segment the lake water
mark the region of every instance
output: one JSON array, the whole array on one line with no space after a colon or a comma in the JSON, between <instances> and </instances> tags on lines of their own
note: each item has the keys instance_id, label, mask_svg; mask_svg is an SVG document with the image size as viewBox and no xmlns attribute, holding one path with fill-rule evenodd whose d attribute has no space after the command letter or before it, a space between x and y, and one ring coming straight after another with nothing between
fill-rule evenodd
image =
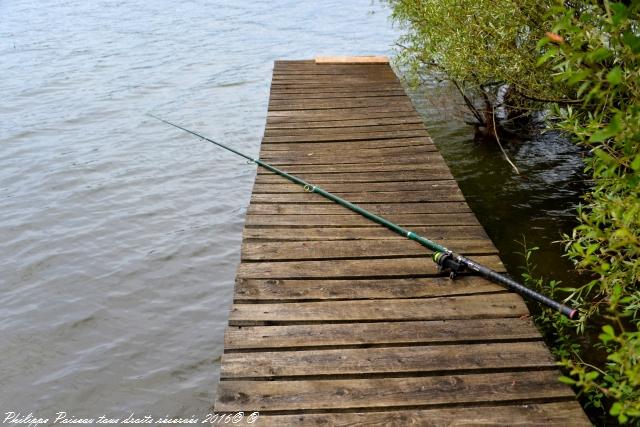
<instances>
[{"instance_id":1,"label":"lake water","mask_svg":"<svg viewBox=\"0 0 640 427\"><path fill-rule=\"evenodd\" d=\"M224 331L237 267L244 214L249 200L255 167L144 115L149 111L252 154L257 154L265 120L272 66L274 59L309 59L318 54L390 54L398 33L388 21L389 12L376 1L348 1L299 2L290 0L247 2L195 1L0 1L0 250L0 410L51 417L59 410L78 417L106 415L202 416L208 412L215 394ZM495 174L495 153L489 148L478 158L467 127L438 117L417 92L412 94L448 159L472 206L484 212L480 219L491 228L505 215L520 228L543 227L547 242L557 238L558 227L549 214L565 218L576 194L550 184L572 181L576 170L575 153L560 150L574 163L557 160L559 179L544 172L558 152L548 152L544 141L514 149L516 161L532 163L541 178L524 184L507 175ZM523 184L537 200L553 201L548 205L509 202ZM501 210L482 209L486 188L475 184L482 178L491 182L491 202ZM510 235L497 234L498 247L509 251Z\"/></svg>"}]
</instances>

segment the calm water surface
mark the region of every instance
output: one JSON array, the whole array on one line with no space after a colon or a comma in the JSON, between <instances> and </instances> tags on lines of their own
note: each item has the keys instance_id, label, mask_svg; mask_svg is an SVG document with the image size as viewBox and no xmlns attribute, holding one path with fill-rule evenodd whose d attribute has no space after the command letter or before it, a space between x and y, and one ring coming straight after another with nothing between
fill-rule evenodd
<instances>
[{"instance_id":1,"label":"calm water surface","mask_svg":"<svg viewBox=\"0 0 640 427\"><path fill-rule=\"evenodd\" d=\"M205 414L213 399L241 239L242 225L255 170L246 163L145 116L150 111L251 153L257 154L265 120L272 67L274 59L306 59L318 54L389 54L396 35L387 19L388 12L369 0L308 2L290 1L235 2L217 1L69 1L0 1L0 193L0 357L0 409L50 416L61 409L77 416L120 415L134 411L143 414L185 416Z\"/></svg>"},{"instance_id":2,"label":"calm water surface","mask_svg":"<svg viewBox=\"0 0 640 427\"><path fill-rule=\"evenodd\" d=\"M389 54L397 34L388 21L388 11L369 1L269 2L175 1L134 2L130 0L90 2L73 1L0 1L0 94L0 311L0 411L32 412L46 418L61 410L76 416L125 416L132 412L162 416L204 416L214 397L223 337L239 255L242 226L255 169L211 146L145 117L149 111L256 155L265 120L273 59L308 59L317 54ZM547 240L556 240L559 226L548 214L565 218L576 193L556 183L571 181L576 169L575 156L567 146L550 153L544 140L517 149L517 158L539 172L531 186L495 169L495 153L469 144L469 128L438 117L419 91L412 93L450 163L462 165L454 170L471 204L490 229L505 218L516 230L532 228ZM501 250L513 240L508 235L492 232ZM482 208L487 192L481 182L490 183L490 209ZM555 164L552 175L543 172Z\"/></svg>"}]
</instances>

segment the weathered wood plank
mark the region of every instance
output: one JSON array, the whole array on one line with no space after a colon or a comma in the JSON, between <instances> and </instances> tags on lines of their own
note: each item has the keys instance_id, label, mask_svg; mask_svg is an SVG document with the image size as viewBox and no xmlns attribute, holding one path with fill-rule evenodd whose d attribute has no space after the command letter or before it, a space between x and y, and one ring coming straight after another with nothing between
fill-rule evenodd
<instances>
[{"instance_id":1,"label":"weathered wood plank","mask_svg":"<svg viewBox=\"0 0 640 427\"><path fill-rule=\"evenodd\" d=\"M221 381L217 398L216 409L224 412L247 411L271 411L364 408L386 408L396 406L426 406L448 404L464 404L486 402L512 402L519 401L530 402L539 399L573 399L574 395L568 386L557 381L558 371L535 371L527 372L457 375L430 377L307 381Z\"/></svg>"},{"instance_id":2,"label":"weathered wood plank","mask_svg":"<svg viewBox=\"0 0 640 427\"><path fill-rule=\"evenodd\" d=\"M270 100L287 101L289 100L310 99L336 100L344 98L373 98L386 97L407 96L403 90L395 89L383 91L345 91L347 90L333 91L288 90L272 91L270 94Z\"/></svg>"},{"instance_id":3,"label":"weathered wood plank","mask_svg":"<svg viewBox=\"0 0 640 427\"><path fill-rule=\"evenodd\" d=\"M354 203L368 202L372 203L391 202L401 203L412 202L453 201L463 201L464 199L459 189L450 189L438 189L407 191L373 192L346 193L338 192L333 194ZM270 193L265 194L253 193L251 199L251 203L333 203L319 195L304 191L300 193L282 193L278 194Z\"/></svg>"},{"instance_id":4,"label":"weathered wood plank","mask_svg":"<svg viewBox=\"0 0 640 427\"><path fill-rule=\"evenodd\" d=\"M421 181L437 181L449 179L453 179L453 177L447 169L443 168L442 169L415 171L400 171L394 174L374 172L368 173L356 173L302 174L299 175L302 179L316 185L320 185L330 183L366 183L387 182L402 181L406 182ZM273 174L256 174L255 184L275 184L285 182L284 178Z\"/></svg>"},{"instance_id":5,"label":"weathered wood plank","mask_svg":"<svg viewBox=\"0 0 640 427\"><path fill-rule=\"evenodd\" d=\"M333 158L339 157L335 150L343 148L347 154L352 153L356 155L363 154L363 155L374 154L381 150L391 151L392 149L417 150L422 150L424 154L429 154L435 156L439 154L434 144L424 141L418 140L411 138L401 139L375 140L374 144L368 145L371 140L363 141L354 141L304 142L282 143L265 145L260 151L261 155L270 157L291 156L297 156L304 157L305 153L307 157L311 157L315 155L333 156Z\"/></svg>"},{"instance_id":6,"label":"weathered wood plank","mask_svg":"<svg viewBox=\"0 0 640 427\"><path fill-rule=\"evenodd\" d=\"M292 121L278 120L274 118L267 121L267 128L271 130L296 128L317 129L328 128L351 127L362 127L401 124L418 124L423 123L422 119L413 115L400 115L397 117L386 117L358 119L333 120L315 121Z\"/></svg>"},{"instance_id":7,"label":"weathered wood plank","mask_svg":"<svg viewBox=\"0 0 640 427\"><path fill-rule=\"evenodd\" d=\"M339 79L343 76L361 76L365 75L376 76L381 76L387 78L391 81L395 81L396 79L395 75L391 69L382 67L369 67L365 68L330 66L326 66L324 67L274 67L273 74L274 77L298 76L319 76L326 75L333 76L337 79Z\"/></svg>"},{"instance_id":8,"label":"weathered wood plank","mask_svg":"<svg viewBox=\"0 0 640 427\"><path fill-rule=\"evenodd\" d=\"M369 240L361 241L355 240L333 241L244 242L241 253L242 259L248 261L271 260L308 260L331 259L344 259L409 256L428 256L428 250L415 242L406 240ZM466 240L452 240L447 242L447 246L452 250L467 256L483 254L497 254L497 250L489 239L468 239Z\"/></svg>"},{"instance_id":9,"label":"weathered wood plank","mask_svg":"<svg viewBox=\"0 0 640 427\"><path fill-rule=\"evenodd\" d=\"M502 369L553 368L556 364L543 342L516 342L512 343L493 343L454 345L441 345L355 349L284 351L277 351L225 354L222 358L221 378L230 379L269 377L356 375L364 377L371 374L423 373L440 373L450 371L463 371L485 369Z\"/></svg>"},{"instance_id":10,"label":"weathered wood plank","mask_svg":"<svg viewBox=\"0 0 640 427\"><path fill-rule=\"evenodd\" d=\"M503 318L481 319L390 322L335 324L290 325L229 327L225 333L225 347L228 351L247 349L261 349L314 348L348 346L394 345L473 342L493 342L509 340L529 340L540 339L540 334L530 318Z\"/></svg>"},{"instance_id":11,"label":"weathered wood plank","mask_svg":"<svg viewBox=\"0 0 640 427\"><path fill-rule=\"evenodd\" d=\"M381 204L364 203L361 205L371 212L378 215L387 216L405 214L417 214L444 213L449 212L453 213L472 212L465 202L433 202L431 203L413 203L399 204L395 203ZM277 214L290 215L323 215L346 214L351 213L347 208L337 205L294 205L286 204L282 205L276 204L250 204L247 211L247 215ZM311 183L318 181L310 179Z\"/></svg>"},{"instance_id":12,"label":"weathered wood plank","mask_svg":"<svg viewBox=\"0 0 640 427\"><path fill-rule=\"evenodd\" d=\"M402 85L396 83L392 83L382 80L371 81L363 79L359 80L355 79L350 81L343 82L343 81L338 82L328 79L325 81L311 82L301 79L303 80L298 80L276 81L272 83L271 87L278 89L301 89L334 90L344 89L351 90L356 90L360 89L369 91L372 90L383 90L388 89L397 90L402 88Z\"/></svg>"},{"instance_id":13,"label":"weathered wood plank","mask_svg":"<svg viewBox=\"0 0 640 427\"><path fill-rule=\"evenodd\" d=\"M237 276L241 278L344 278L367 277L421 277L441 274L437 265L426 257L370 259L347 259L296 261L262 261L247 263L241 263L237 271ZM480 255L472 258L477 262L497 271L505 271L500 259L496 256L488 255Z\"/></svg>"},{"instance_id":14,"label":"weathered wood plank","mask_svg":"<svg viewBox=\"0 0 640 427\"><path fill-rule=\"evenodd\" d=\"M376 156L375 154L358 156L357 158L346 158L338 155L332 156L309 156L306 160L299 159L294 155L284 156L276 156L268 159L268 163L274 166L291 166L297 168L302 168L306 166L316 166L316 169L323 171L331 171L331 168L340 168L350 171L367 171L372 168L383 167L391 165L412 165L403 169L408 170L415 170L414 166L419 167L430 162L441 165L445 165L445 161L437 157L436 153L426 152L423 154L417 154L413 156L407 155L400 155L391 158L382 156Z\"/></svg>"},{"instance_id":15,"label":"weathered wood plank","mask_svg":"<svg viewBox=\"0 0 640 427\"><path fill-rule=\"evenodd\" d=\"M420 148L431 153L436 153L437 149L433 143L427 138L405 138L395 139L392 138L388 139L369 140L359 141L305 142L282 143L263 145L260 153L276 155L280 155L284 152L296 153L307 150L311 152L315 152L344 150L347 152L374 152L381 149L394 148Z\"/></svg>"},{"instance_id":16,"label":"weathered wood plank","mask_svg":"<svg viewBox=\"0 0 640 427\"><path fill-rule=\"evenodd\" d=\"M306 215L302 216L296 215L285 215L281 214L273 215L247 215L245 222L245 226L255 227L284 226L300 227L319 226L372 226L372 221L360 215L355 214L337 215L322 215L316 216ZM404 227L412 226L433 225L480 225L474 214L470 213L453 213L451 214L410 214L393 216L386 218Z\"/></svg>"},{"instance_id":17,"label":"weathered wood plank","mask_svg":"<svg viewBox=\"0 0 640 427\"><path fill-rule=\"evenodd\" d=\"M277 123L318 122L333 122L353 120L382 119L409 118L420 119L415 110L397 106L388 108L374 107L364 109L334 110L316 110L318 111L306 110L276 111L267 113L267 122L269 125Z\"/></svg>"},{"instance_id":18,"label":"weathered wood plank","mask_svg":"<svg viewBox=\"0 0 640 427\"><path fill-rule=\"evenodd\" d=\"M301 142L326 141L348 141L382 139L392 139L407 138L424 137L424 131L419 130L387 131L378 131L372 130L364 132L340 133L323 134L321 133L312 133L288 136L264 136L262 142L266 144L271 143Z\"/></svg>"},{"instance_id":19,"label":"weathered wood plank","mask_svg":"<svg viewBox=\"0 0 640 427\"><path fill-rule=\"evenodd\" d=\"M327 158L379 157L383 155L391 156L410 155L429 155L438 159L442 158L435 145L421 139L405 138L391 138L387 139L378 139L372 147L365 148L366 141L350 141L344 142L339 145L334 142L307 142L303 141L284 143L264 145L260 151L261 158L280 158L297 159L301 162L306 161L311 157ZM288 147L283 150L283 146Z\"/></svg>"},{"instance_id":20,"label":"weathered wood plank","mask_svg":"<svg viewBox=\"0 0 640 427\"><path fill-rule=\"evenodd\" d=\"M293 174L316 173L350 173L355 172L359 173L372 172L391 172L429 170L433 168L443 169L447 166L444 160L438 161L435 159L431 162L435 165L424 163L420 163L412 162L406 163L407 159L389 159L387 163L376 162L352 164L343 164L337 165L333 164L319 165L286 165L285 171ZM257 174L263 174L274 175L271 172L261 168L257 170Z\"/></svg>"},{"instance_id":21,"label":"weathered wood plank","mask_svg":"<svg viewBox=\"0 0 640 427\"><path fill-rule=\"evenodd\" d=\"M417 181L409 184L401 181L393 182L393 181L373 183L326 183L321 188L332 193L336 193L347 190L355 192L401 192L409 189L412 191L433 191L435 195L438 192L443 191L458 192L459 188L455 179L445 180ZM254 194L273 193L299 193L306 190L299 185L286 181L278 183L271 183L265 184L259 183L255 183L253 188Z\"/></svg>"},{"instance_id":22,"label":"weathered wood plank","mask_svg":"<svg viewBox=\"0 0 640 427\"><path fill-rule=\"evenodd\" d=\"M313 129L313 133L319 135L327 135L359 133L384 132L424 130L424 125L421 123L412 123L406 124L401 124L372 125L368 126L345 127L343 126L339 127L307 128L301 126L297 128L281 129L277 129L273 128L265 130L264 136L282 136L305 135L309 134L311 129Z\"/></svg>"},{"instance_id":23,"label":"weathered wood plank","mask_svg":"<svg viewBox=\"0 0 640 427\"><path fill-rule=\"evenodd\" d=\"M462 426L477 425L535 427L549 426L566 427L592 426L590 422L575 401L499 406L475 406L418 410L400 409L393 411L350 412L330 413L307 413L291 415L261 415L256 425L266 427L270 426L285 427L295 426L300 427L322 426L349 427L359 426L390 427L422 426L427 427Z\"/></svg>"},{"instance_id":24,"label":"weathered wood plank","mask_svg":"<svg viewBox=\"0 0 640 427\"><path fill-rule=\"evenodd\" d=\"M521 297L512 293L497 293L495 294L418 299L390 299L383 302L372 300L360 300L313 302L246 304L234 304L231 311L229 321L231 325L255 324L255 322L290 323L313 322L349 322L382 321L437 320L509 317L528 316L528 311Z\"/></svg>"},{"instance_id":25,"label":"weathered wood plank","mask_svg":"<svg viewBox=\"0 0 640 427\"><path fill-rule=\"evenodd\" d=\"M371 299L428 298L448 296L470 295L480 293L503 292L504 288L479 277L469 276L459 276L453 281L447 277L412 278L398 279L393 278L375 279L349 279L345 280L327 279L306 279L302 280L286 279L250 279L236 278L235 297L236 302L251 301L266 301L264 302L308 300Z\"/></svg>"},{"instance_id":26,"label":"weathered wood plank","mask_svg":"<svg viewBox=\"0 0 640 427\"><path fill-rule=\"evenodd\" d=\"M406 116L410 114L414 114L418 117L412 105L393 105L389 106L381 106L346 109L337 108L333 109L303 110L290 110L268 111L267 118L274 118L278 117L290 120L307 121L330 120L364 119L370 118Z\"/></svg>"},{"instance_id":27,"label":"weathered wood plank","mask_svg":"<svg viewBox=\"0 0 640 427\"><path fill-rule=\"evenodd\" d=\"M389 143L390 147L379 147L375 149L366 149L359 146L361 142L347 142L343 148L342 152L336 150L335 144L324 143L290 144L292 149L284 151L280 149L272 150L271 145L265 146L261 151L261 158L272 161L284 160L298 164L307 164L310 160L320 164L324 161L332 161L336 159L345 159L340 163L354 163L360 160L364 162L383 162L390 156L402 157L407 156L421 156L432 159L436 162L444 160L434 145L411 140L407 143L414 145L402 146L402 140L395 139ZM278 149L278 144L274 144Z\"/></svg>"},{"instance_id":28,"label":"weathered wood plank","mask_svg":"<svg viewBox=\"0 0 640 427\"><path fill-rule=\"evenodd\" d=\"M271 78L283 80L289 78L297 79L301 77L306 78L314 82L317 77L324 77L328 76L341 81L343 77L368 77L381 79L385 79L391 82L395 82L395 76L392 70L386 69L386 70L381 67L373 67L366 69L331 67L323 68L318 67L314 68L291 68L287 69L275 68Z\"/></svg>"},{"instance_id":29,"label":"weathered wood plank","mask_svg":"<svg viewBox=\"0 0 640 427\"><path fill-rule=\"evenodd\" d=\"M405 240L407 239L383 227L379 226L370 228L364 227L353 228L341 227L308 228L302 235L298 230L289 227L283 228L244 228L244 239L283 241L344 240L365 240L392 239ZM450 240L473 239L489 239L482 227L472 226L424 226L411 228L414 233L425 236L437 242L445 244Z\"/></svg>"},{"instance_id":30,"label":"weathered wood plank","mask_svg":"<svg viewBox=\"0 0 640 427\"><path fill-rule=\"evenodd\" d=\"M334 109L338 108L342 109L355 108L368 108L378 106L382 107L397 106L404 106L411 105L409 100L405 97L399 96L394 97L366 98L341 98L338 100L306 99L291 99L284 101L273 99L269 101L269 111L294 110L315 110Z\"/></svg>"}]
</instances>

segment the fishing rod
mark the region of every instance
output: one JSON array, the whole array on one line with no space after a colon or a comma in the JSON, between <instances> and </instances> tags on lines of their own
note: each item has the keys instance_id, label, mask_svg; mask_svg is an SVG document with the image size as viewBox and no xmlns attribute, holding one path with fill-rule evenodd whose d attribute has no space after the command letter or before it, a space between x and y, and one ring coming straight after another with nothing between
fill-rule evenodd
<instances>
[{"instance_id":1,"label":"fishing rod","mask_svg":"<svg viewBox=\"0 0 640 427\"><path fill-rule=\"evenodd\" d=\"M437 243L404 228L380 216L374 214L353 203L324 190L317 186L309 183L298 177L290 174L258 159L253 158L229 147L183 127L153 115L148 115L164 123L184 131L244 158L290 181L303 187L305 191L318 194L391 230L396 233L420 244L433 252L432 258L441 271L448 272L452 279L460 273L467 271L474 272L491 281L556 310L574 321L577 317L578 311L556 301L533 290L489 268L479 264L470 259L456 253Z\"/></svg>"}]
</instances>

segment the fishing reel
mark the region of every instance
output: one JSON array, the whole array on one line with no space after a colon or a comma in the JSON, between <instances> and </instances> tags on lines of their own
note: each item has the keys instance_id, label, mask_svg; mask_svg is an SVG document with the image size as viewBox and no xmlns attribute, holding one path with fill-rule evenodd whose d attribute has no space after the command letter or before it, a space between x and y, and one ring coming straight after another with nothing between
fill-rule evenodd
<instances>
[{"instance_id":1,"label":"fishing reel","mask_svg":"<svg viewBox=\"0 0 640 427\"><path fill-rule=\"evenodd\" d=\"M433 257L434 262L438 265L438 269L440 273L449 273L449 278L454 280L456 276L465 269L464 265L456 260L452 252L448 251L446 252L434 252Z\"/></svg>"}]
</instances>

